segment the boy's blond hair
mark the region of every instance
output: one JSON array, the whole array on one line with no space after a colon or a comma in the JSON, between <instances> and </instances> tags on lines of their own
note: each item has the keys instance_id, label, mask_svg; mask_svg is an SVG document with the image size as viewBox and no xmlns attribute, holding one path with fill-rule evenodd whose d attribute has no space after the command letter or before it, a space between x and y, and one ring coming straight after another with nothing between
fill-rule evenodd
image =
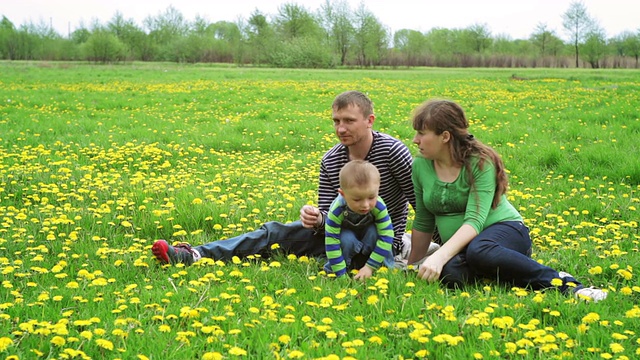
<instances>
[{"instance_id":1,"label":"boy's blond hair","mask_svg":"<svg viewBox=\"0 0 640 360\"><path fill-rule=\"evenodd\" d=\"M344 165L339 174L340 187L343 191L346 189L351 189L355 187L368 185L369 184L373 184L380 185L380 174L377 168L369 162L362 160L352 160Z\"/></svg>"}]
</instances>

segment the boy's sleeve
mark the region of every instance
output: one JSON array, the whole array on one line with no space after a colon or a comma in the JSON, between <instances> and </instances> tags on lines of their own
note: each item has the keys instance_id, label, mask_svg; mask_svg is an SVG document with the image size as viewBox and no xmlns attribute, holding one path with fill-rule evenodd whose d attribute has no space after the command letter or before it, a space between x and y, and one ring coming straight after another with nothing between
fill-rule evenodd
<instances>
[{"instance_id":1,"label":"boy's sleeve","mask_svg":"<svg viewBox=\"0 0 640 360\"><path fill-rule=\"evenodd\" d=\"M325 249L327 257L333 273L337 276L343 276L346 272L346 263L343 256L340 245L341 226L344 216L342 209L341 198L339 195L333 202L327 214L325 225Z\"/></svg>"},{"instance_id":2,"label":"boy's sleeve","mask_svg":"<svg viewBox=\"0 0 640 360\"><path fill-rule=\"evenodd\" d=\"M374 269L380 268L384 262L385 259L392 250L393 239L394 235L393 226L385 204L381 197L379 197L375 207L372 211L378 236L376 245L367 262L368 266Z\"/></svg>"}]
</instances>

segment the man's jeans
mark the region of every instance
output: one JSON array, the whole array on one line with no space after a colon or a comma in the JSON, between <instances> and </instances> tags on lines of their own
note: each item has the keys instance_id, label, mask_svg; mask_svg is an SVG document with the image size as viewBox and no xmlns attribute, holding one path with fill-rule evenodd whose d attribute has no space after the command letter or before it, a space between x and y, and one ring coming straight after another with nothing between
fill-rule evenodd
<instances>
[{"instance_id":1,"label":"man's jeans","mask_svg":"<svg viewBox=\"0 0 640 360\"><path fill-rule=\"evenodd\" d=\"M340 238L340 247L342 251L342 255L345 261L347 269L358 269L358 270L364 266L377 245L378 235L377 230L375 225L369 225L360 240L352 230L348 229L341 229ZM395 261L391 250L384 260L384 266L392 269L395 265ZM324 265L324 270L328 272L332 272L329 262Z\"/></svg>"},{"instance_id":2,"label":"man's jeans","mask_svg":"<svg viewBox=\"0 0 640 360\"><path fill-rule=\"evenodd\" d=\"M313 257L325 255L324 236L324 231L317 231L303 227L301 221L297 221L285 224L273 221L265 223L257 230L228 239L215 241L202 245L194 247L203 257L226 261L231 260L234 255L241 258L256 254L267 256L273 252L272 247L275 243L279 245L279 251L296 255Z\"/></svg>"},{"instance_id":3,"label":"man's jeans","mask_svg":"<svg viewBox=\"0 0 640 360\"><path fill-rule=\"evenodd\" d=\"M550 282L559 276L557 271L539 263L531 258L531 240L528 228L520 221L508 221L494 224L486 228L471 241L468 246L450 260L444 267L440 277L442 283L451 288L461 287L465 284L474 282L484 278L495 279L501 283L506 283L521 287L526 287L536 290L554 287ZM573 277L564 277L564 283L557 288L564 293L570 289L567 283L574 282L578 288L583 286Z\"/></svg>"}]
</instances>

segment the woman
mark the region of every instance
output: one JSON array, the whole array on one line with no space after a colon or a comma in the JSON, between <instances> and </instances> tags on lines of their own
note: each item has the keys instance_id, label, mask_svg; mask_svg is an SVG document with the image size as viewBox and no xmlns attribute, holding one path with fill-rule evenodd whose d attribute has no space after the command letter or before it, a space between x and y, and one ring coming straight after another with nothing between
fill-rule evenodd
<instances>
[{"instance_id":1,"label":"woman","mask_svg":"<svg viewBox=\"0 0 640 360\"><path fill-rule=\"evenodd\" d=\"M450 288L459 287L483 278L490 278L501 282L534 289L551 288L553 279L563 280L557 288L564 293L574 293L576 297L597 301L605 299L608 293L596 288L586 288L571 275L545 266L531 258L531 241L528 229L519 213L506 198L507 178L503 163L496 151L473 137L468 131L469 124L462 108L454 102L446 100L429 100L414 110L413 127L417 132L413 140L421 153L413 162L412 176L417 200L416 214L412 232L412 250L408 260L409 264L417 263L422 259L418 272L419 277L429 282L440 281ZM443 242L439 250L424 259L436 226Z\"/></svg>"}]
</instances>

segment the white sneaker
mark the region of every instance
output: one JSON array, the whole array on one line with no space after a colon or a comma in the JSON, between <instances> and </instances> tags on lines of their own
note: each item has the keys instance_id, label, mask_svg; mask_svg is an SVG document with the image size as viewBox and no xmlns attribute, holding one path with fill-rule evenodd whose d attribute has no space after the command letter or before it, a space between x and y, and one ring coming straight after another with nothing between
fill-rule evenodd
<instances>
[{"instance_id":1,"label":"white sneaker","mask_svg":"<svg viewBox=\"0 0 640 360\"><path fill-rule=\"evenodd\" d=\"M403 249L401 253L396 256L396 260L407 260L411 252L412 245L411 244L411 233L405 233L402 238L403 245ZM429 256L439 249L440 245L434 242L431 242L427 252L426 256Z\"/></svg>"},{"instance_id":2,"label":"white sneaker","mask_svg":"<svg viewBox=\"0 0 640 360\"><path fill-rule=\"evenodd\" d=\"M579 299L583 299L589 301L597 302L606 299L608 294L607 292L601 289L594 287L590 287L586 288L581 288L575 291L574 292L575 297Z\"/></svg>"},{"instance_id":3,"label":"white sneaker","mask_svg":"<svg viewBox=\"0 0 640 360\"><path fill-rule=\"evenodd\" d=\"M608 294L607 292L601 289L594 287L584 287L574 291L574 295L577 299L581 299L589 301L597 302L603 300L607 298ZM566 272L561 271L558 276L562 279L566 277L570 277L574 278L574 276Z\"/></svg>"},{"instance_id":4,"label":"white sneaker","mask_svg":"<svg viewBox=\"0 0 640 360\"><path fill-rule=\"evenodd\" d=\"M434 242L431 242L427 252L427 256L429 256L431 255L440 248L440 245Z\"/></svg>"}]
</instances>

